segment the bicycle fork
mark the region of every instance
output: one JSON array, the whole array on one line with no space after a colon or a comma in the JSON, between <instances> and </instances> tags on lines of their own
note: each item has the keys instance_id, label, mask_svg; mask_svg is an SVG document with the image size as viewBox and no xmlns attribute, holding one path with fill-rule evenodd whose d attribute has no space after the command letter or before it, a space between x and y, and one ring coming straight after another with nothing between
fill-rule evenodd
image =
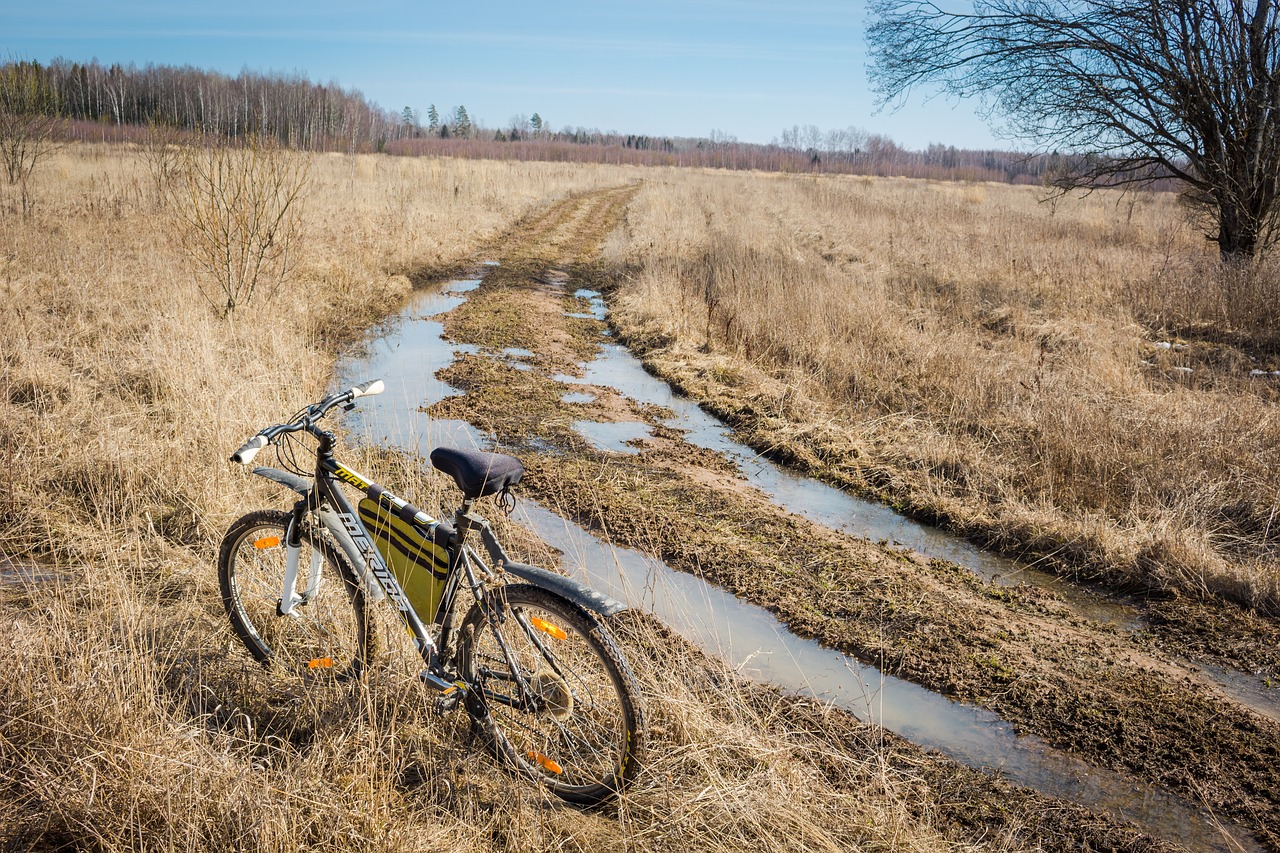
<instances>
[{"instance_id":1,"label":"bicycle fork","mask_svg":"<svg viewBox=\"0 0 1280 853\"><path fill-rule=\"evenodd\" d=\"M319 590L321 579L321 568L323 564L323 555L314 548L310 548L310 561L307 588L300 596L296 590L298 573L301 557L301 538L298 526L297 514L291 519L286 536L286 564L281 595L277 607L278 616L290 616L295 607L304 606L314 599Z\"/></svg>"}]
</instances>

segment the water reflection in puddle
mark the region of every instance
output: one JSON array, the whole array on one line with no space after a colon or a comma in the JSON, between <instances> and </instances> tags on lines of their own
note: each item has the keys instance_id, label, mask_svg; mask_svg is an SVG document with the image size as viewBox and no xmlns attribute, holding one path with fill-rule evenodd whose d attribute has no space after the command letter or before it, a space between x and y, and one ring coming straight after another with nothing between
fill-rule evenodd
<instances>
[{"instance_id":1,"label":"water reflection in puddle","mask_svg":"<svg viewBox=\"0 0 1280 853\"><path fill-rule=\"evenodd\" d=\"M608 314L608 309L600 293L596 291L583 288L575 291L573 295L577 298L587 300L590 306L589 310L586 315L576 314L570 316L586 316L602 321L606 319Z\"/></svg>"},{"instance_id":2,"label":"water reflection in puddle","mask_svg":"<svg viewBox=\"0 0 1280 853\"><path fill-rule=\"evenodd\" d=\"M1141 823L1146 831L1164 835L1195 849L1220 850L1223 840L1213 823L1177 797L1101 770L1047 747L1035 737L1017 737L1011 726L987 711L958 704L787 632L770 614L692 576L625 549L608 547L588 532L525 500L521 516L543 539L566 554L565 568L612 596L651 611L704 650L720 654L750 677L827 701L971 766L998 769L1015 782ZM569 384L609 385L638 401L667 407L676 414L668 424L686 431L690 442L723 453L758 487L785 508L855 535L892 540L932 556L942 556L999 580L1024 579L1017 564L991 556L940 531L906 520L884 507L859 500L819 482L788 473L728 438L728 428L648 374L624 348L605 344L601 357L584 367L584 378L555 377ZM358 411L366 437L424 457L433 446L486 447L491 443L466 422L427 418L420 410L457 391L434 377L460 353L478 351L441 340L442 324L428 318L461 304L457 294L476 288L479 282L462 282L414 297L383 338L370 342L363 357L340 364L337 386L381 376L388 392L363 401Z\"/></svg>"},{"instance_id":3,"label":"water reflection in puddle","mask_svg":"<svg viewBox=\"0 0 1280 853\"><path fill-rule=\"evenodd\" d=\"M649 430L645 424L636 422L600 422L581 420L573 422L573 428L587 439L597 449L636 454L643 448L637 445L649 437Z\"/></svg>"},{"instance_id":4,"label":"water reflection in puddle","mask_svg":"<svg viewBox=\"0 0 1280 853\"><path fill-rule=\"evenodd\" d=\"M1280 724L1280 688L1268 679L1235 670L1224 669L1207 663L1202 662L1188 665L1193 669L1199 669L1203 671L1201 678L1208 686L1217 686L1228 696L1258 714L1274 721Z\"/></svg>"},{"instance_id":5,"label":"water reflection in puddle","mask_svg":"<svg viewBox=\"0 0 1280 853\"><path fill-rule=\"evenodd\" d=\"M773 615L689 574L674 571L661 562L625 548L608 546L589 532L528 500L521 500L514 517L563 554L562 566L568 574L625 603L652 613L690 642L719 656L749 678L827 702L972 767L997 770L1013 782L1105 812L1193 849L1209 851L1221 849L1224 837L1208 817L1177 796L1099 768L1051 748L1035 736L1018 736L1010 725L985 709L960 704L786 631Z\"/></svg>"},{"instance_id":6,"label":"water reflection in puddle","mask_svg":"<svg viewBox=\"0 0 1280 853\"><path fill-rule=\"evenodd\" d=\"M63 575L53 569L31 562L18 562L0 555L0 587L21 587L38 586L57 583L63 580Z\"/></svg>"},{"instance_id":7,"label":"water reflection in puddle","mask_svg":"<svg viewBox=\"0 0 1280 853\"><path fill-rule=\"evenodd\" d=\"M437 378L436 373L452 364L458 355L479 353L479 347L450 343L443 339L443 323L432 318L452 310L465 301L464 294L478 288L480 280L450 282L442 290L416 292L379 338L369 341L360 357L345 360L338 365L334 386L340 387L373 378L382 378L387 389L382 395L363 399L350 426L367 438L424 456L434 447L443 446L471 449L488 447L491 443L465 421L427 417L421 410L437 402L463 393Z\"/></svg>"},{"instance_id":8,"label":"water reflection in puddle","mask_svg":"<svg viewBox=\"0 0 1280 853\"><path fill-rule=\"evenodd\" d=\"M663 423L686 432L685 439L695 445L715 451L730 460L749 482L781 507L830 528L875 541L887 541L932 557L942 558L967 568L983 579L1002 584L1028 583L1048 589L1061 596L1076 613L1089 619L1127 629L1140 628L1141 622L1133 608L1106 600L1075 587L1048 573L1040 572L980 548L938 528L909 519L883 504L867 501L819 481L792 472L768 460L730 437L730 428L688 399L674 392L668 384L646 372L638 359L623 345L605 343L596 359L584 365L582 378L561 374L553 377L564 384L610 386L638 403L668 408L675 414Z\"/></svg>"}]
</instances>

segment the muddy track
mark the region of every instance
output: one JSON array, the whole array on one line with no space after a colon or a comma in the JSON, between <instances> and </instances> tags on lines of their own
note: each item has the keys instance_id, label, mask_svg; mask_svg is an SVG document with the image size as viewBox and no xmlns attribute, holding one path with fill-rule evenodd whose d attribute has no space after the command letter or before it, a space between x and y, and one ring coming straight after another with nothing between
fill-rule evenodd
<instances>
[{"instance_id":1,"label":"muddy track","mask_svg":"<svg viewBox=\"0 0 1280 853\"><path fill-rule=\"evenodd\" d=\"M499 262L470 300L445 318L446 336L491 352L516 347L533 353L520 365L479 355L460 358L442 378L468 393L433 406L432 415L466 419L520 452L530 470L529 486L540 500L619 543L654 553L674 568L694 572L777 615L793 630L946 695L990 708L1020 728L1096 763L1170 788L1242 823L1266 848L1280 850L1280 725L1233 701L1179 661L1195 656L1186 625L1143 638L1081 619L1051 595L1028 587L990 587L959 567L844 535L778 510L761 494L745 486L719 456L686 443L678 432L657 424L662 413L637 406L608 389L586 386L597 398L591 403L565 403L557 373L577 374L594 352L604 324L583 314L584 302L572 295L578 287L599 287L602 273L593 264L599 245L620 220L634 186L569 198L523 223L489 249ZM636 455L595 451L571 426L580 419L647 421L655 437ZM1082 841L1046 824L1040 841L1066 850ZM1022 821L1035 825L1041 797L1024 792ZM1006 802L974 805L978 811L1017 808Z\"/></svg>"}]
</instances>

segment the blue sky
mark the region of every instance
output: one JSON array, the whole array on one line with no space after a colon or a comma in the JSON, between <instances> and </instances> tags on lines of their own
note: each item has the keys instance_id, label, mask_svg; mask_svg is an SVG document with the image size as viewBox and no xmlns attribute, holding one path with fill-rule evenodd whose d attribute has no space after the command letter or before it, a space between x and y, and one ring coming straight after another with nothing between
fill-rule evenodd
<instances>
[{"instance_id":1,"label":"blue sky","mask_svg":"<svg viewBox=\"0 0 1280 853\"><path fill-rule=\"evenodd\" d=\"M902 109L877 113L867 82L863 0L845 2L750 0L680 0L532 2L395 2L388 0L358 3L222 0L213 3L8 0L0 11L0 50L4 57L47 61L57 56L79 61L189 65L234 74L246 67L255 71L301 72L313 80L357 89L386 109L400 111L406 105L425 113L432 103L443 113L460 104L487 126L504 126L513 115L540 113L555 130L567 125L655 135L708 136L714 129L749 142L769 142L793 125L816 125L824 130L856 126L916 149L935 141L960 147L1017 147L995 139L971 105L914 93Z\"/></svg>"}]
</instances>

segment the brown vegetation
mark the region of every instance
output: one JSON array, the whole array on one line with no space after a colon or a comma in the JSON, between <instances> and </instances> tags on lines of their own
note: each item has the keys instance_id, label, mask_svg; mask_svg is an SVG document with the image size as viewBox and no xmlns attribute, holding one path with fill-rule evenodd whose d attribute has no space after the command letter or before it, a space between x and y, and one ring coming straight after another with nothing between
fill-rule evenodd
<instances>
[{"instance_id":1,"label":"brown vegetation","mask_svg":"<svg viewBox=\"0 0 1280 853\"><path fill-rule=\"evenodd\" d=\"M1096 195L1045 202L1034 189L996 185L709 174L648 181L611 248L614 266L626 273L612 300L618 325L654 368L733 423L754 445L1010 552L1044 560L1062 570L1168 595L1215 596L1280 613L1280 580L1275 559L1280 434L1275 417L1277 351L1275 270L1223 272L1186 223L1173 195Z\"/></svg>"},{"instance_id":2,"label":"brown vegetation","mask_svg":"<svg viewBox=\"0 0 1280 853\"><path fill-rule=\"evenodd\" d=\"M605 191L556 205L463 303L442 320L448 339L480 348L437 374L466 395L448 397L427 409L433 417L466 418L505 447L517 448L529 471L521 487L560 514L773 612L790 630L948 696L995 710L1006 721L1092 763L1175 789L1218 814L1238 818L1269 848L1279 780L1273 758L1275 703L1237 691L1228 678L1206 680L1189 658L1255 673L1259 682L1277 672L1275 620L1243 614L1238 608L1173 601L1131 601L1123 618L1081 606L1067 585L985 583L960 566L854 536L779 510L778 504L734 475L734 466L673 426L670 411L624 398L610 385L630 385L611 357L586 369L581 361L593 358L605 324L582 311L588 302L574 291L609 279L598 263L598 239L612 230L630 193ZM1089 843L1040 822L1043 811L1006 798L1002 812L1033 823L1028 843L1073 849ZM581 420L648 427L643 437L626 441L628 453L602 449L579 429ZM1186 843L1218 849L1225 839L1188 839ZM968 807L979 812L991 804L971 792ZM517 365L499 355L510 349L522 354ZM1171 826L1166 814L1155 822L1161 833ZM673 373L682 379L693 372L678 365ZM719 407L725 396L712 394L705 399ZM595 376L582 385L564 376ZM565 399L569 387L586 394Z\"/></svg>"},{"instance_id":3,"label":"brown vegetation","mask_svg":"<svg viewBox=\"0 0 1280 853\"><path fill-rule=\"evenodd\" d=\"M967 846L934 830L930 769L945 765L844 720L832 729L829 715L752 688L674 645L660 661L643 655L654 643L642 622L630 638L649 700L656 750L636 791L616 811L586 813L551 802L492 765L455 718L434 718L415 687L414 673L393 666L362 691L299 693L274 685L235 648L221 612L212 565L216 540L234 515L280 500L230 469L225 455L256 429L322 393L337 349L398 304L411 285L473 260L487 242L526 213L570 192L627 183L631 174L588 167L330 156L313 163L294 279L276 295L222 318L200 298L171 216L156 208L146 167L128 148L76 147L54 155L38 178L39 205L25 217L15 196L0 196L0 580L0 623L10 640L0 650L0 847L7 849L661 849L953 849ZM411 489L418 470L368 456L361 462L429 505ZM964 812L954 773L942 781L953 799L937 812ZM1016 827L1003 830L996 844L1018 845Z\"/></svg>"}]
</instances>

